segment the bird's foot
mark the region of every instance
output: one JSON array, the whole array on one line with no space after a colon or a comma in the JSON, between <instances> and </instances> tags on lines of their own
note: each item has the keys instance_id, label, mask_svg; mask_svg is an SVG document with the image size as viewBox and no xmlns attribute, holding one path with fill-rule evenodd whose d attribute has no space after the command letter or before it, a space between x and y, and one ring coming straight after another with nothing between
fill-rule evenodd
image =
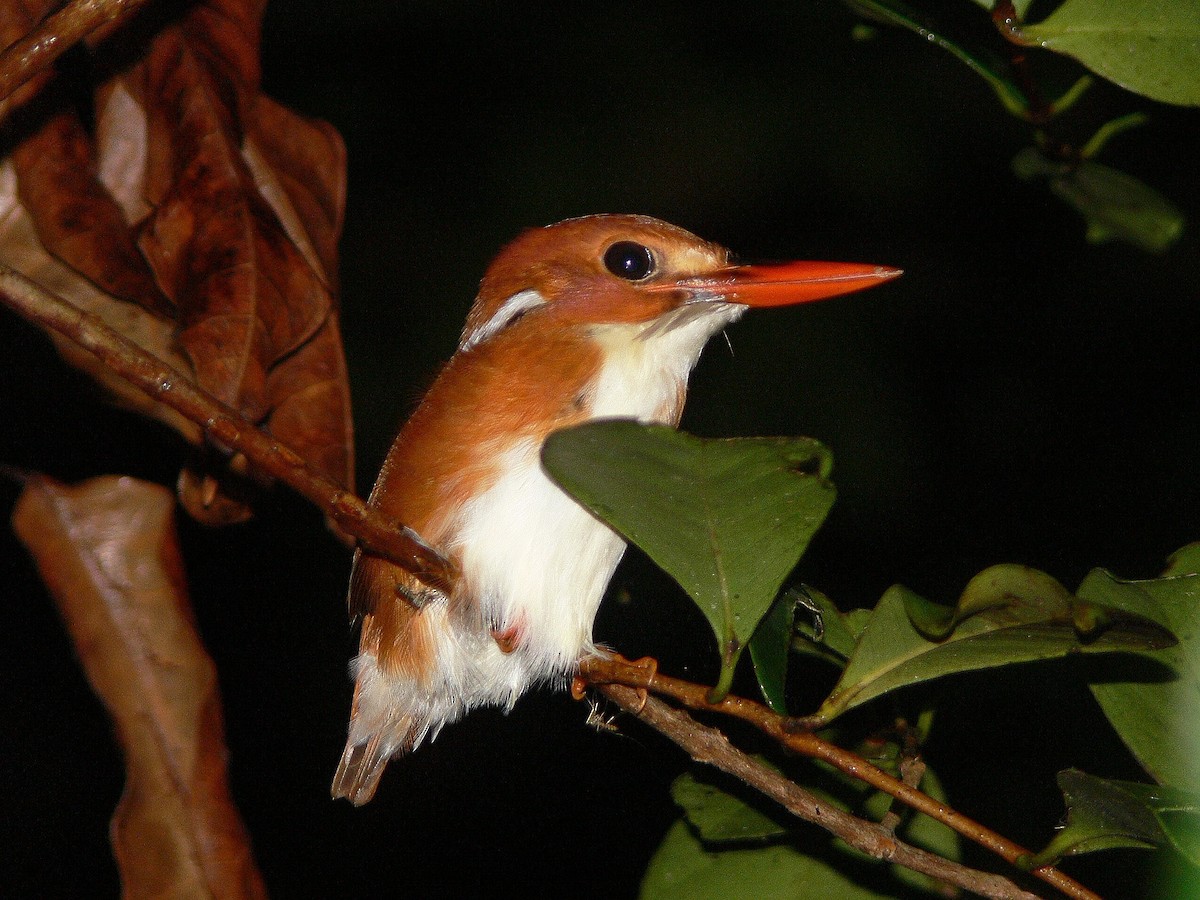
<instances>
[{"instance_id":1,"label":"bird's foot","mask_svg":"<svg viewBox=\"0 0 1200 900\"><path fill-rule=\"evenodd\" d=\"M607 656L607 662L616 663L623 667L622 677L613 680L637 690L640 702L634 714L640 713L648 700L648 689L657 673L658 661L651 657L643 657L635 661L630 660L616 653L612 653ZM571 695L576 701L585 699L589 680L581 675L575 675L571 685ZM629 669L639 670L633 673Z\"/></svg>"},{"instance_id":2,"label":"bird's foot","mask_svg":"<svg viewBox=\"0 0 1200 900\"><path fill-rule=\"evenodd\" d=\"M631 661L618 655L617 660L644 672L644 682L640 672L637 679L641 682L637 685L629 685L635 687L640 701L638 707L632 712L636 715L642 712L648 700L648 689L657 673L658 663L654 657L643 657L635 661Z\"/></svg>"}]
</instances>

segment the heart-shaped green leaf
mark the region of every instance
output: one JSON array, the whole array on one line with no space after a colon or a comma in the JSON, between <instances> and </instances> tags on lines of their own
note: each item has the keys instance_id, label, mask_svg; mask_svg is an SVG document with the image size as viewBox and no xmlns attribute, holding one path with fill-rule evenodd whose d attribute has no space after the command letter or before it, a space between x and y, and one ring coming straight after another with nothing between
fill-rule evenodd
<instances>
[{"instance_id":1,"label":"heart-shaped green leaf","mask_svg":"<svg viewBox=\"0 0 1200 900\"><path fill-rule=\"evenodd\" d=\"M753 438L705 440L662 426L646 426L626 420L596 421L550 435L541 453L545 469L570 494L640 548L681 584L707 617L717 640L722 669L714 700L727 692L739 656L834 502L835 490L827 479L832 463L830 453L818 442L805 438Z\"/></svg>"},{"instance_id":2,"label":"heart-shaped green leaf","mask_svg":"<svg viewBox=\"0 0 1200 900\"><path fill-rule=\"evenodd\" d=\"M1173 555L1166 577L1144 581L1121 581L1102 569L1091 573L1079 588L1080 597L1146 615L1156 615L1179 638L1179 645L1115 660L1112 668L1091 688L1106 716L1139 762L1158 782L1200 792L1200 759L1196 758L1200 740L1200 544L1194 544Z\"/></svg>"},{"instance_id":3,"label":"heart-shaped green leaf","mask_svg":"<svg viewBox=\"0 0 1200 900\"><path fill-rule=\"evenodd\" d=\"M899 585L887 590L868 619L838 684L811 720L817 725L891 690L959 672L1056 657L1073 652L1099 652L1160 648L1175 642L1170 632L1141 612L1080 601L1048 575L1020 565L998 565L982 572L969 583L956 608L938 607Z\"/></svg>"}]
</instances>

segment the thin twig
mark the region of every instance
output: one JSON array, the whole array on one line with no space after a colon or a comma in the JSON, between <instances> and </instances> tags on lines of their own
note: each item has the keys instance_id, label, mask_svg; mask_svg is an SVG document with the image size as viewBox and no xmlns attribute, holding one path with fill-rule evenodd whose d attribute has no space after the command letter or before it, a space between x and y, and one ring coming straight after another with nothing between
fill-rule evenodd
<instances>
[{"instance_id":1,"label":"thin twig","mask_svg":"<svg viewBox=\"0 0 1200 900\"><path fill-rule=\"evenodd\" d=\"M5 111L5 101L22 85L41 72L48 70L61 55L93 32L132 14L150 0L76 0L45 19L27 35L6 48L0 56L0 111Z\"/></svg>"},{"instance_id":2,"label":"thin twig","mask_svg":"<svg viewBox=\"0 0 1200 900\"><path fill-rule=\"evenodd\" d=\"M669 696L691 709L710 711L732 716L750 723L790 750L823 761L850 776L880 790L953 829L966 838L995 853L1018 868L1023 868L1022 861L1032 856L1032 852L874 766L859 756L822 739L811 732L789 730L789 721L761 704L732 695L715 704L707 701L709 690L705 686L658 674L655 667L616 658L590 658L582 661L579 676L593 686L616 683ZM1064 894L1077 900L1100 900L1096 894L1051 865L1029 869L1030 874L1054 886Z\"/></svg>"},{"instance_id":3,"label":"thin twig","mask_svg":"<svg viewBox=\"0 0 1200 900\"><path fill-rule=\"evenodd\" d=\"M318 506L340 529L358 539L360 546L401 566L431 587L448 594L457 576L456 568L410 529L388 520L353 494L312 469L299 455L249 422L235 410L212 397L184 375L113 330L98 317L81 310L7 267L0 266L0 300L34 323L57 332L96 356L107 368L164 405L199 425L215 444L241 453L261 471L282 481Z\"/></svg>"},{"instance_id":4,"label":"thin twig","mask_svg":"<svg viewBox=\"0 0 1200 900\"><path fill-rule=\"evenodd\" d=\"M1036 895L1026 891L1003 876L972 869L902 842L885 826L857 818L831 805L733 746L719 730L698 723L685 713L655 698L643 699L637 689L617 684L603 684L597 689L630 713L658 730L683 749L696 761L711 765L729 774L779 803L795 816L818 825L855 848L873 857L889 861L985 897L1003 900L1036 900Z\"/></svg>"}]
</instances>

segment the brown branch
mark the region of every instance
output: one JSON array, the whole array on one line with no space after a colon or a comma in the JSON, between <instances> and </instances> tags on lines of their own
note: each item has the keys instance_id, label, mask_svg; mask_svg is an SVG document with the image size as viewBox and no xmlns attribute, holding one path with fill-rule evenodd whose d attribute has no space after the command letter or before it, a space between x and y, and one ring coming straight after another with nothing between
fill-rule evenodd
<instances>
[{"instance_id":1,"label":"brown branch","mask_svg":"<svg viewBox=\"0 0 1200 900\"><path fill-rule=\"evenodd\" d=\"M64 53L93 32L132 14L150 0L76 0L45 19L27 35L6 48L0 56L0 115L7 111L4 102L21 86L39 73L47 70Z\"/></svg>"},{"instance_id":2,"label":"brown branch","mask_svg":"<svg viewBox=\"0 0 1200 900\"><path fill-rule=\"evenodd\" d=\"M413 530L387 520L359 498L315 471L296 453L249 422L235 410L212 397L184 375L113 330L95 315L86 313L8 268L0 265L0 300L35 324L57 332L97 357L106 367L164 405L199 425L216 445L241 453L261 471L287 484L322 510L339 528L356 538L362 547L396 563L439 592L449 593L458 574L455 566L430 547Z\"/></svg>"},{"instance_id":3,"label":"brown branch","mask_svg":"<svg viewBox=\"0 0 1200 900\"><path fill-rule=\"evenodd\" d=\"M711 765L729 774L779 803L796 817L814 823L859 850L875 858L889 861L985 897L1007 900L1036 900L1036 896L1002 876L972 869L900 841L886 826L860 819L833 806L734 747L719 730L698 723L685 713L655 698L643 699L637 689L617 684L602 684L597 689L625 710L659 731L687 752L695 761Z\"/></svg>"},{"instance_id":4,"label":"brown branch","mask_svg":"<svg viewBox=\"0 0 1200 900\"><path fill-rule=\"evenodd\" d=\"M807 731L796 730L795 721L780 716L761 704L731 694L718 703L708 703L709 689L705 686L658 674L654 666L615 658L610 659L588 658L581 663L579 677L596 686L617 684L648 690L671 697L688 708L726 714L750 723L791 751L822 761L850 776L887 793L910 807L946 825L973 842L995 853L1014 866L1024 869L1023 860L1032 856L1032 852L874 766L862 758ZM1096 894L1051 865L1029 869L1030 874L1050 884L1067 896L1081 900L1101 900Z\"/></svg>"}]
</instances>

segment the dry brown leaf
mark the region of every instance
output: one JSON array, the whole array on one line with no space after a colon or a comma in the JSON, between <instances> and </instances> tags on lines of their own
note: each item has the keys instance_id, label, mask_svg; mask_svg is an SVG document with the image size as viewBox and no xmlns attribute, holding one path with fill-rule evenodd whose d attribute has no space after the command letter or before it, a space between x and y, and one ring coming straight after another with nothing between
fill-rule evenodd
<instances>
[{"instance_id":1,"label":"dry brown leaf","mask_svg":"<svg viewBox=\"0 0 1200 900\"><path fill-rule=\"evenodd\" d=\"M128 43L148 37L125 29L92 46L98 73L115 68L119 73L94 88L95 136L88 134L72 111L55 103L42 78L25 90L42 89L44 94L22 107L24 136L0 171L0 260L101 318L273 434L342 486L354 483L349 391L336 314L337 246L345 200L345 150L332 127L297 116L260 94L258 48L262 0L206 0L138 45ZM244 519L249 509L231 495L212 495L211 461L181 478L181 495L192 514L213 524ZM65 357L100 380L125 403L170 423L196 444L201 431L112 378L91 357L57 342ZM39 0L0 0L0 42L18 39L52 4Z\"/></svg>"},{"instance_id":2,"label":"dry brown leaf","mask_svg":"<svg viewBox=\"0 0 1200 900\"><path fill-rule=\"evenodd\" d=\"M256 97L244 153L260 191L270 204L292 240L304 254L310 265L335 291L337 287L337 244L342 229L346 195L346 153L344 144L336 130L326 123L301 117L264 95Z\"/></svg>"},{"instance_id":3,"label":"dry brown leaf","mask_svg":"<svg viewBox=\"0 0 1200 900\"><path fill-rule=\"evenodd\" d=\"M224 402L241 410L253 421L264 420L270 408L266 384L268 368L312 336L331 310L331 296L294 246L261 196L241 155L234 114L216 90L211 73L175 28L158 35L146 63L146 90L150 148L148 184L170 183L164 195L149 198L156 209L141 228L140 245L164 290L180 310L179 339L194 365L199 384Z\"/></svg>"},{"instance_id":4,"label":"dry brown leaf","mask_svg":"<svg viewBox=\"0 0 1200 900\"><path fill-rule=\"evenodd\" d=\"M222 718L215 668L195 630L174 529L172 496L164 488L128 478L102 477L71 488L42 478L30 481L18 502L13 516L14 529L33 556L71 634L87 676L112 717L126 759L127 785L112 822L111 836L126 896L255 898L267 896L243 825L228 793Z\"/></svg>"},{"instance_id":5,"label":"dry brown leaf","mask_svg":"<svg viewBox=\"0 0 1200 900\"><path fill-rule=\"evenodd\" d=\"M11 159L0 162L0 263L7 265L78 307L94 314L128 338L148 350L178 371L190 372L190 364L173 342L174 323L135 304L120 300L106 293L49 254L38 240L31 218L18 197L16 172ZM122 379L115 377L94 356L51 331L50 336L59 352L69 363L86 372L99 382L123 405L168 424L193 443L199 443L202 436L199 426L151 399Z\"/></svg>"},{"instance_id":6,"label":"dry brown leaf","mask_svg":"<svg viewBox=\"0 0 1200 900\"><path fill-rule=\"evenodd\" d=\"M51 254L108 293L164 317L174 311L160 291L125 222L123 212L96 177L93 144L72 109L52 113L39 130L16 147L12 153L21 204L30 215L40 243Z\"/></svg>"},{"instance_id":7,"label":"dry brown leaf","mask_svg":"<svg viewBox=\"0 0 1200 900\"><path fill-rule=\"evenodd\" d=\"M353 438L349 417L343 414L350 409L347 372L341 351L341 339L336 312L332 313L318 332L292 356L286 359L270 372L268 386L274 407L268 423L270 431L290 447L305 447L305 458L314 467L337 483L344 485L352 484L354 475Z\"/></svg>"}]
</instances>

